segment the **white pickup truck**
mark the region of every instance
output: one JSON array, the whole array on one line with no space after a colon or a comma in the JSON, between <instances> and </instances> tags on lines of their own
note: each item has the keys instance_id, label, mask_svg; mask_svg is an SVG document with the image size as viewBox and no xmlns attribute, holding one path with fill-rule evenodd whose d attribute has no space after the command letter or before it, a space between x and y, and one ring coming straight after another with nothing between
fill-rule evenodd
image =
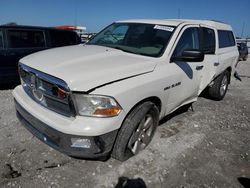
<instances>
[{"instance_id":1,"label":"white pickup truck","mask_svg":"<svg viewBox=\"0 0 250 188\"><path fill-rule=\"evenodd\" d=\"M22 85L16 87L13 92L18 117L25 127L41 140L50 146L70 156L95 159L104 159L110 155L119 160L124 161L142 150L150 143L158 125L159 120L179 107L195 102L203 90L207 88L210 98L220 101L225 95L239 55L232 29L229 25L220 22L201 20L127 20L113 23L100 32L86 44L58 48L39 52L28 56L20 60L19 71Z\"/></svg>"}]
</instances>

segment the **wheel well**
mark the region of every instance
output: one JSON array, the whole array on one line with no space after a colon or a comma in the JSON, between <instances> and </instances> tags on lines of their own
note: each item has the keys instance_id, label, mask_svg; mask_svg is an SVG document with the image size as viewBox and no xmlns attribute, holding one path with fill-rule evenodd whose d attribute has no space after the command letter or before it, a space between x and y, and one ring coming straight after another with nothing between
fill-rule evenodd
<instances>
[{"instance_id":1,"label":"wheel well","mask_svg":"<svg viewBox=\"0 0 250 188\"><path fill-rule=\"evenodd\" d=\"M134 109L139 105L145 102L149 101L155 104L159 111L159 115L160 114L162 106L161 100L157 97L155 96L151 96L153 97L149 97L142 100L135 104L129 111L126 115L126 116L123 120L122 125L123 123L127 117L133 110Z\"/></svg>"},{"instance_id":2,"label":"wheel well","mask_svg":"<svg viewBox=\"0 0 250 188\"><path fill-rule=\"evenodd\" d=\"M162 105L161 101L158 97L152 96L154 97L149 97L145 99L142 100L135 105L134 106L132 109L136 107L138 105L147 101L149 101L155 104L159 111L160 113L161 111Z\"/></svg>"}]
</instances>

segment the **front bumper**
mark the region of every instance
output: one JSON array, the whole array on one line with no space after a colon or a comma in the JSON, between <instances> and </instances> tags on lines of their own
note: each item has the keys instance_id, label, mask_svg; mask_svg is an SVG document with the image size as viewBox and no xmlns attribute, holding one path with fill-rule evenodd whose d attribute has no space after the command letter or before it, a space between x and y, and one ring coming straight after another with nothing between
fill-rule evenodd
<instances>
[{"instance_id":1,"label":"front bumper","mask_svg":"<svg viewBox=\"0 0 250 188\"><path fill-rule=\"evenodd\" d=\"M105 159L109 154L113 147L118 130L115 130L105 134L98 136L82 136L67 134L59 131L49 126L38 119L32 115L27 111L15 100L15 103L17 116L23 125L34 135L43 142L55 149L70 156L81 158L94 159ZM86 148L80 147L78 146L76 147L72 145L72 139L77 139L88 140L90 147Z\"/></svg>"}]
</instances>

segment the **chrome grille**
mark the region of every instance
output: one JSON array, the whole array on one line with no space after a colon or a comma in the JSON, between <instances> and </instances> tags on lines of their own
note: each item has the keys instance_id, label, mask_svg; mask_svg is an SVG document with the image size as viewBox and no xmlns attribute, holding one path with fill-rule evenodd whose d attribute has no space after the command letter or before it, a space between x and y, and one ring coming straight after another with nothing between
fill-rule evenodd
<instances>
[{"instance_id":1,"label":"chrome grille","mask_svg":"<svg viewBox=\"0 0 250 188\"><path fill-rule=\"evenodd\" d=\"M19 66L19 72L21 80L22 85L26 93L35 101L45 107L58 113L69 117L71 116L75 116L75 112L73 103L71 99L70 91L67 85L63 80L56 78L52 76L36 70L20 63Z\"/></svg>"}]
</instances>

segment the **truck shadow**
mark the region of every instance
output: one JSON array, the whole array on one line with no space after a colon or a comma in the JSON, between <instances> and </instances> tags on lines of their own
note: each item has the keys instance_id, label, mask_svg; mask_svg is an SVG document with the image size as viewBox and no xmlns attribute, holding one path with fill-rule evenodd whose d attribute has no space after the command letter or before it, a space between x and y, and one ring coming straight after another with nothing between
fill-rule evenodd
<instances>
[{"instance_id":1,"label":"truck shadow","mask_svg":"<svg viewBox=\"0 0 250 188\"><path fill-rule=\"evenodd\" d=\"M193 71L191 67L187 63L183 62L175 62L176 65L183 70L188 77L189 79L193 79Z\"/></svg>"},{"instance_id":2,"label":"truck shadow","mask_svg":"<svg viewBox=\"0 0 250 188\"><path fill-rule=\"evenodd\" d=\"M188 112L190 108L191 110L192 108L191 109L192 104L188 104L186 105L185 105L179 108L170 114L166 116L162 119L160 120L159 125L160 126L162 125L173 118L184 113Z\"/></svg>"}]
</instances>

